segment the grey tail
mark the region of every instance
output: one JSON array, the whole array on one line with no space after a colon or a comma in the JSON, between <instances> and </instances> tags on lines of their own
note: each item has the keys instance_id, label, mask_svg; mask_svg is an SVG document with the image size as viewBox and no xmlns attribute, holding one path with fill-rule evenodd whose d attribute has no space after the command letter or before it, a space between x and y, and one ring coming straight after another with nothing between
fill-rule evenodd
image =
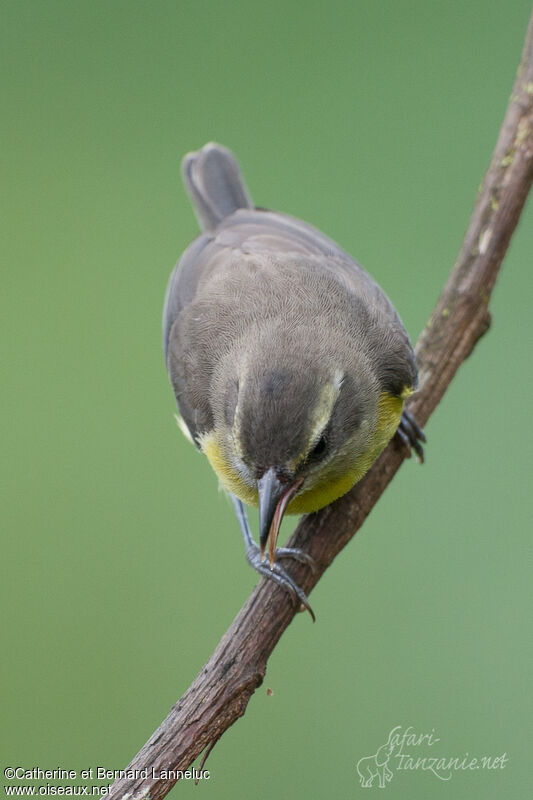
<instances>
[{"instance_id":1,"label":"grey tail","mask_svg":"<svg viewBox=\"0 0 533 800\"><path fill-rule=\"evenodd\" d=\"M187 154L182 161L182 176L201 228L206 231L213 231L222 220L240 208L253 208L253 204L245 184L237 161L231 151L216 143L208 143L201 150Z\"/></svg>"}]
</instances>

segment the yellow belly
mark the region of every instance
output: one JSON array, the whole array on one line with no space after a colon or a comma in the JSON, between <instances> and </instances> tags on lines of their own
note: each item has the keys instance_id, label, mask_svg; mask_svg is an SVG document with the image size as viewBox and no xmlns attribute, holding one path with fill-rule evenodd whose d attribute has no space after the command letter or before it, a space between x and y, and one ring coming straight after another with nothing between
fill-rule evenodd
<instances>
[{"instance_id":1,"label":"yellow belly","mask_svg":"<svg viewBox=\"0 0 533 800\"><path fill-rule=\"evenodd\" d=\"M379 401L378 423L370 448L358 458L356 462L339 477L333 463L328 471L327 467L323 477L312 489L295 497L287 508L287 513L292 514L311 513L329 504L350 490L363 476L378 457L394 434L399 424L403 408L404 399L382 392ZM244 484L240 476L226 457L214 431L202 437L202 449L224 487L249 505L258 506L258 492Z\"/></svg>"}]
</instances>

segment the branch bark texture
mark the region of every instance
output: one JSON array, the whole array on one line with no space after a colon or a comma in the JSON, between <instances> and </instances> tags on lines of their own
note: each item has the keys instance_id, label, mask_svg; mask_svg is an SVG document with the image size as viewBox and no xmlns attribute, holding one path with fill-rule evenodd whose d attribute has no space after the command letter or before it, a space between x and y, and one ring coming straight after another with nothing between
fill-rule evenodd
<instances>
[{"instance_id":1,"label":"branch bark texture","mask_svg":"<svg viewBox=\"0 0 533 800\"><path fill-rule=\"evenodd\" d=\"M493 156L479 193L459 255L436 306L417 343L416 350L420 374L420 388L408 407L424 426L461 365L490 325L489 302L498 272L527 197L533 178L533 19L532 15L515 83ZM127 770L148 770L148 777L116 780L108 796L111 800L148 798L158 800L169 792L176 780L161 779L160 770L186 770L205 748L217 740L245 711L252 694L263 681L269 656L296 613L288 594L270 582L262 580L254 590L197 678L129 765ZM303 518L289 543L313 555L318 567L314 575L304 566L292 561L288 569L308 594L336 556L359 529L403 461L405 452L394 440L361 482L339 501L317 513Z\"/></svg>"}]
</instances>

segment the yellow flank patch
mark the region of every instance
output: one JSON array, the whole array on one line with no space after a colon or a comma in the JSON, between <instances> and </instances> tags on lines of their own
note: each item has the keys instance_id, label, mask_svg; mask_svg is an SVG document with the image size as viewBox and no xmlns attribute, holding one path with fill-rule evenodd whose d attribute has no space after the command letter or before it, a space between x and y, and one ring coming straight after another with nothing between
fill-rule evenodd
<instances>
[{"instance_id":1,"label":"yellow flank patch","mask_svg":"<svg viewBox=\"0 0 533 800\"><path fill-rule=\"evenodd\" d=\"M382 392L378 402L378 422L377 429L381 434L386 436L387 443L392 438L399 424L403 408L404 398L408 397L414 391L411 389L404 389L400 398L387 392Z\"/></svg>"},{"instance_id":2,"label":"yellow flank patch","mask_svg":"<svg viewBox=\"0 0 533 800\"><path fill-rule=\"evenodd\" d=\"M295 497L288 506L287 513L292 514L309 513L317 510L329 504L347 492L361 479L381 453L394 434L399 424L403 408L403 397L397 397L384 391L380 396L378 404L378 419L375 434L370 446L345 473L339 476L335 468L334 460L325 467L323 478L310 490ZM237 471L225 455L217 439L216 433L212 431L201 438L201 447L224 487L248 504L258 506L258 492L246 485Z\"/></svg>"},{"instance_id":3,"label":"yellow flank patch","mask_svg":"<svg viewBox=\"0 0 533 800\"><path fill-rule=\"evenodd\" d=\"M400 396L404 400L408 398L413 394L415 390L411 386L407 386L403 388L403 389Z\"/></svg>"},{"instance_id":4,"label":"yellow flank patch","mask_svg":"<svg viewBox=\"0 0 533 800\"><path fill-rule=\"evenodd\" d=\"M366 469L359 474L359 469L351 469L342 476L330 480L327 476L307 492L297 496L289 505L286 513L291 514L311 513L320 509L329 504L349 491L352 487L362 476Z\"/></svg>"},{"instance_id":5,"label":"yellow flank patch","mask_svg":"<svg viewBox=\"0 0 533 800\"><path fill-rule=\"evenodd\" d=\"M211 432L202 436L200 440L201 449L205 454L224 487L238 497L244 502L251 505L258 506L258 497L257 490L252 489L244 483L240 475L225 455L217 439L215 431Z\"/></svg>"}]
</instances>

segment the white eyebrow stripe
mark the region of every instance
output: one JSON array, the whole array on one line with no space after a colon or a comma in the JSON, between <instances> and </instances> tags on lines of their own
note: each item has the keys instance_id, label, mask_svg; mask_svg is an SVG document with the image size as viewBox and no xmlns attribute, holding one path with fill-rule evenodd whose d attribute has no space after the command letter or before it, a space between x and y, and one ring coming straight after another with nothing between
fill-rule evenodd
<instances>
[{"instance_id":1,"label":"white eyebrow stripe","mask_svg":"<svg viewBox=\"0 0 533 800\"><path fill-rule=\"evenodd\" d=\"M335 400L336 399L344 381L345 377L344 373L338 369L334 371L333 380L333 387L336 392Z\"/></svg>"},{"instance_id":2,"label":"white eyebrow stripe","mask_svg":"<svg viewBox=\"0 0 533 800\"><path fill-rule=\"evenodd\" d=\"M334 373L331 383L325 387L322 396L318 405L322 412L316 421L312 429L307 454L312 449L319 440L330 420L334 405L339 395L344 379L344 375L342 371L337 369Z\"/></svg>"},{"instance_id":3,"label":"white eyebrow stripe","mask_svg":"<svg viewBox=\"0 0 533 800\"><path fill-rule=\"evenodd\" d=\"M326 415L328 416L321 417L318 422L312 430L310 441L307 449L307 453L317 444L328 423L330 418L330 414Z\"/></svg>"}]
</instances>

